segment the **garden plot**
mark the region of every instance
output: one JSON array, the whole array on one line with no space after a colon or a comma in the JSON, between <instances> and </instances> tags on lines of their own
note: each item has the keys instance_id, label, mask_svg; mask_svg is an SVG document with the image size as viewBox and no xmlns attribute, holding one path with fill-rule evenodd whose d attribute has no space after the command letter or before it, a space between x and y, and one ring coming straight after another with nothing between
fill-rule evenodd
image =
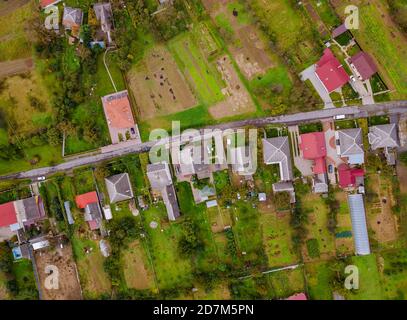
<instances>
[{"instance_id":1,"label":"garden plot","mask_svg":"<svg viewBox=\"0 0 407 320\"><path fill-rule=\"evenodd\" d=\"M28 72L34 67L33 60L30 58L27 59L19 59L10 61L0 62L0 79L6 78L6 77L27 72Z\"/></svg>"},{"instance_id":2,"label":"garden plot","mask_svg":"<svg viewBox=\"0 0 407 320\"><path fill-rule=\"evenodd\" d=\"M229 48L240 69L248 80L252 80L256 75L265 74L267 70L273 66L270 56L266 51L265 41L261 38L260 32L251 24L251 19L247 13L246 9L242 4L237 1L225 1L216 7L208 6L212 17L214 18L222 33L227 35L225 38Z\"/></svg>"},{"instance_id":3,"label":"garden plot","mask_svg":"<svg viewBox=\"0 0 407 320\"><path fill-rule=\"evenodd\" d=\"M110 294L111 290L111 284L107 274L104 270L104 266L103 265L105 260L99 248L98 241L90 239L91 235L87 235L77 230L75 234L72 238L72 244L75 256L84 297L86 299L94 299L99 298L101 294ZM81 220L80 221L76 215L78 224L79 222L82 227L85 222Z\"/></svg>"},{"instance_id":4,"label":"garden plot","mask_svg":"<svg viewBox=\"0 0 407 320\"><path fill-rule=\"evenodd\" d=\"M367 205L368 209L367 219L371 229L374 231L374 237L381 243L391 242L397 239L397 231L395 219L392 210L392 206L394 201L390 181L383 176L378 174L370 174L367 186L377 197L375 197L375 201L368 201Z\"/></svg>"},{"instance_id":5,"label":"garden plot","mask_svg":"<svg viewBox=\"0 0 407 320\"><path fill-rule=\"evenodd\" d=\"M226 55L217 60L217 67L222 76L222 77L226 84L226 87L222 89L222 92L226 98L226 100L218 103L209 108L210 114L216 119L218 119L256 111L256 108L248 92L239 77L229 57Z\"/></svg>"},{"instance_id":6,"label":"garden plot","mask_svg":"<svg viewBox=\"0 0 407 320\"><path fill-rule=\"evenodd\" d=\"M134 240L123 253L123 263L124 275L126 283L129 288L140 289L138 290L152 288L154 284L153 272L151 266L148 262L148 259L143 247L143 244L138 240Z\"/></svg>"},{"instance_id":7,"label":"garden plot","mask_svg":"<svg viewBox=\"0 0 407 320\"><path fill-rule=\"evenodd\" d=\"M76 266L72 258L72 250L70 245L64 244L63 248L58 247L58 248L47 250L40 250L34 253L37 266L42 293L45 300L78 300L82 298L81 288L79 282ZM45 288L45 279L50 275L45 272L47 266L52 265L57 267L59 272L59 289L49 289Z\"/></svg>"},{"instance_id":8,"label":"garden plot","mask_svg":"<svg viewBox=\"0 0 407 320\"><path fill-rule=\"evenodd\" d=\"M137 103L138 112L142 121L143 120L170 114L186 110L196 105L197 102L189 87L171 55L164 47L158 46L151 50L146 56L142 63L132 69L127 76L129 84Z\"/></svg>"},{"instance_id":9,"label":"garden plot","mask_svg":"<svg viewBox=\"0 0 407 320\"><path fill-rule=\"evenodd\" d=\"M308 236L306 241L306 246L304 246L303 251L304 260L307 261L317 258L325 259L335 255L335 246L334 235L330 233L327 228L328 222L328 208L325 203L323 198L317 194L307 194L303 200L304 209L309 211L308 218L308 222L306 226L308 230Z\"/></svg>"},{"instance_id":10,"label":"garden plot","mask_svg":"<svg viewBox=\"0 0 407 320\"><path fill-rule=\"evenodd\" d=\"M261 210L260 222L262 229L263 241L268 261L269 267L280 267L289 265L294 263L299 259L293 248L292 241L291 242L292 237L290 223L290 213L282 214L278 214L271 209Z\"/></svg>"}]
</instances>

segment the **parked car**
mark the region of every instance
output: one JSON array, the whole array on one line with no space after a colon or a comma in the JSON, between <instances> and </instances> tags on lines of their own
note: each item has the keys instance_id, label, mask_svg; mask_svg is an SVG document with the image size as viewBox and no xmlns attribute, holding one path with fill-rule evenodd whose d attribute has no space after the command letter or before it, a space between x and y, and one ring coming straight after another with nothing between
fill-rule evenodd
<instances>
[{"instance_id":1,"label":"parked car","mask_svg":"<svg viewBox=\"0 0 407 320\"><path fill-rule=\"evenodd\" d=\"M37 181L43 181L47 178L44 176L39 176L41 177L37 177Z\"/></svg>"},{"instance_id":2,"label":"parked car","mask_svg":"<svg viewBox=\"0 0 407 320\"><path fill-rule=\"evenodd\" d=\"M328 171L329 173L333 173L333 166L334 165L330 164L328 166Z\"/></svg>"}]
</instances>

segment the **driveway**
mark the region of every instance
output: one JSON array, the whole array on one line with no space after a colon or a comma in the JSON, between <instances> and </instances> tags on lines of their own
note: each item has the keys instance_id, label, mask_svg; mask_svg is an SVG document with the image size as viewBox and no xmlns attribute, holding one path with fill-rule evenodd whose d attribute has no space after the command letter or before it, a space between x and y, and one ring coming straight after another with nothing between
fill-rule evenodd
<instances>
[{"instance_id":1,"label":"driveway","mask_svg":"<svg viewBox=\"0 0 407 320\"><path fill-rule=\"evenodd\" d=\"M358 80L354 81L349 81L349 82L353 88L359 95L362 99L362 104L365 105L374 104L374 101L372 89L369 80L364 81Z\"/></svg>"},{"instance_id":2,"label":"driveway","mask_svg":"<svg viewBox=\"0 0 407 320\"><path fill-rule=\"evenodd\" d=\"M321 82L318 78L315 72L316 68L315 65L312 65L300 73L300 78L301 76L302 81L310 80L313 86L320 96L324 103L324 108L335 108L335 107L331 98L329 94Z\"/></svg>"},{"instance_id":3,"label":"driveway","mask_svg":"<svg viewBox=\"0 0 407 320\"><path fill-rule=\"evenodd\" d=\"M327 164L337 168L341 163L345 162L338 156L335 143L335 130L333 121L327 121L322 123L323 127L323 131L325 135L327 154L326 160ZM330 174L328 169L328 178L331 184L334 185L337 183L336 175L334 170Z\"/></svg>"}]
</instances>

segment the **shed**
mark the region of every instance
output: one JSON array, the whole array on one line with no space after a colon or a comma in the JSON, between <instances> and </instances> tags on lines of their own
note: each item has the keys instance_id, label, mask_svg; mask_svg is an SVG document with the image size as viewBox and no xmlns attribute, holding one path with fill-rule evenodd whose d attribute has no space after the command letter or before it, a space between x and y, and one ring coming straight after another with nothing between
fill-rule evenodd
<instances>
[{"instance_id":1,"label":"shed","mask_svg":"<svg viewBox=\"0 0 407 320\"><path fill-rule=\"evenodd\" d=\"M74 224L74 220L70 209L70 203L69 201L65 201L64 204L65 209L68 221L68 222L70 225Z\"/></svg>"}]
</instances>

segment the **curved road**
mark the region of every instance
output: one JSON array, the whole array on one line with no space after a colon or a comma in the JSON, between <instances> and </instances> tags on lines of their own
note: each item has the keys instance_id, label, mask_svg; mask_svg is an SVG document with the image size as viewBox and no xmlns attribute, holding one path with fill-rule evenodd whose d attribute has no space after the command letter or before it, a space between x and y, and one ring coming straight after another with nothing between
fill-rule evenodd
<instances>
[{"instance_id":1,"label":"curved road","mask_svg":"<svg viewBox=\"0 0 407 320\"><path fill-rule=\"evenodd\" d=\"M274 117L264 117L224 123L200 129L202 135L205 128L225 130L228 129L234 129L249 126L260 127L271 124L293 125L327 119L331 119L335 116L344 115L351 119L362 118L375 115L399 115L407 113L407 101L393 101L389 102L362 106L355 106L318 110ZM76 167L93 164L130 154L148 152L157 142L145 142L140 144L128 146L115 145L111 150L103 153L90 155L85 154L82 156L51 167L46 167L0 176L0 180L13 179L21 179L34 178L40 176L45 176L59 172L63 172L71 170ZM170 142L179 142L183 143L188 142L188 139L181 139L180 136L174 136L167 139L161 140L159 144L167 144Z\"/></svg>"}]
</instances>

